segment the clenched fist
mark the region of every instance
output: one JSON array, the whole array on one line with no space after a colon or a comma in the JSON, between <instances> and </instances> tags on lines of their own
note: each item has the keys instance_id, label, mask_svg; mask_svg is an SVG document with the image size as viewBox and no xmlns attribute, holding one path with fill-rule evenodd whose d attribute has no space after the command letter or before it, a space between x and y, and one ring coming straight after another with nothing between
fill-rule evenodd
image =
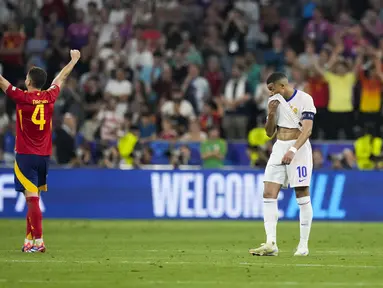
<instances>
[{"instance_id":1,"label":"clenched fist","mask_svg":"<svg viewBox=\"0 0 383 288\"><path fill-rule=\"evenodd\" d=\"M80 59L81 55L80 51L78 50L70 50L71 59L77 61Z\"/></svg>"}]
</instances>

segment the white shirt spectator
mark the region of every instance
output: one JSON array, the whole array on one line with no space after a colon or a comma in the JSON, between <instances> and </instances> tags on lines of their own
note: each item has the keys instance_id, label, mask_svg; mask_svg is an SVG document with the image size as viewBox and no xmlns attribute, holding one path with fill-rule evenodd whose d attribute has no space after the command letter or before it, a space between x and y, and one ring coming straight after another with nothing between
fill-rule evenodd
<instances>
[{"instance_id":1,"label":"white shirt spectator","mask_svg":"<svg viewBox=\"0 0 383 288\"><path fill-rule=\"evenodd\" d=\"M124 80L120 81L114 79L110 79L107 84L105 90L106 93L108 93L117 98L125 95L129 95L130 96L132 92L132 85L128 80ZM116 109L117 113L120 117L124 117L123 116L127 110L128 106L127 102L117 103L117 107Z\"/></svg>"},{"instance_id":2,"label":"white shirt spectator","mask_svg":"<svg viewBox=\"0 0 383 288\"><path fill-rule=\"evenodd\" d=\"M258 85L257 86L255 93L255 100L259 109L262 110L267 111L268 101L269 95L270 97L270 92L268 88L266 83L262 83Z\"/></svg>"},{"instance_id":3,"label":"white shirt spectator","mask_svg":"<svg viewBox=\"0 0 383 288\"><path fill-rule=\"evenodd\" d=\"M190 120L192 120L196 118L192 105L186 100L182 100L180 104L180 115ZM174 116L175 114L175 103L172 101L166 101L163 105L161 109L162 114L166 116Z\"/></svg>"},{"instance_id":4,"label":"white shirt spectator","mask_svg":"<svg viewBox=\"0 0 383 288\"><path fill-rule=\"evenodd\" d=\"M112 35L114 35L116 31L116 26L112 24L103 24L100 29L98 41L98 48L101 48L106 44L112 41Z\"/></svg>"},{"instance_id":5,"label":"white shirt spectator","mask_svg":"<svg viewBox=\"0 0 383 288\"><path fill-rule=\"evenodd\" d=\"M119 10L114 9L112 10L111 11L109 17L109 24L118 25L124 22L126 14L126 10L124 9L117 9Z\"/></svg>"},{"instance_id":6,"label":"white shirt spectator","mask_svg":"<svg viewBox=\"0 0 383 288\"><path fill-rule=\"evenodd\" d=\"M153 56L151 52L147 50L145 50L142 52L137 51L130 54L129 59L129 64L132 69L136 69L138 67L149 67L153 66Z\"/></svg>"},{"instance_id":7,"label":"white shirt spectator","mask_svg":"<svg viewBox=\"0 0 383 288\"><path fill-rule=\"evenodd\" d=\"M198 107L198 111L202 111L205 100L210 96L210 87L208 81L203 77L199 76L193 81L191 85L194 86L196 93L195 91L195 95Z\"/></svg>"},{"instance_id":8,"label":"white shirt spectator","mask_svg":"<svg viewBox=\"0 0 383 288\"><path fill-rule=\"evenodd\" d=\"M115 141L117 140L117 136L123 122L123 118L117 113L117 111L106 110L102 110L98 113L97 118L97 120L102 123L100 131L100 135L102 140Z\"/></svg>"},{"instance_id":9,"label":"white shirt spectator","mask_svg":"<svg viewBox=\"0 0 383 288\"><path fill-rule=\"evenodd\" d=\"M99 8L104 6L103 1L104 0L82 0L80 1L74 1L76 10L77 9L80 9L84 11L87 11L88 3L91 2L95 2L97 7Z\"/></svg>"}]
</instances>

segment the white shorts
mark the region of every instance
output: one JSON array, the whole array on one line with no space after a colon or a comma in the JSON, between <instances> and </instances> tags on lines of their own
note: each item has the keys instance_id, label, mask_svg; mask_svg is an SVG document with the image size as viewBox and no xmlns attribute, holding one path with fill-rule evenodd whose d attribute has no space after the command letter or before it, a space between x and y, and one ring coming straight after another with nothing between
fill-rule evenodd
<instances>
[{"instance_id":1,"label":"white shorts","mask_svg":"<svg viewBox=\"0 0 383 288\"><path fill-rule=\"evenodd\" d=\"M271 155L266 167L264 178L264 182L271 182L281 184L283 188L288 188L288 184L291 188L298 187L310 186L313 166L312 153L312 149L309 140L297 151L290 165L282 165L282 159L286 152L295 144L296 140L286 141L277 140L273 147Z\"/></svg>"}]
</instances>

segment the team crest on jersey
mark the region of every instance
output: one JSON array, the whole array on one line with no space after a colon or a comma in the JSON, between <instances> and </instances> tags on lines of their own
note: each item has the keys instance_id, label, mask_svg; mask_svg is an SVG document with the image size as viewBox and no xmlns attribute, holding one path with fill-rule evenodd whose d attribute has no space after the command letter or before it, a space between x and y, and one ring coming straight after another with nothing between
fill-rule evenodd
<instances>
[{"instance_id":1,"label":"team crest on jersey","mask_svg":"<svg viewBox=\"0 0 383 288\"><path fill-rule=\"evenodd\" d=\"M295 114L298 114L298 110L297 107L293 107L292 105L289 105L291 109L292 109Z\"/></svg>"}]
</instances>

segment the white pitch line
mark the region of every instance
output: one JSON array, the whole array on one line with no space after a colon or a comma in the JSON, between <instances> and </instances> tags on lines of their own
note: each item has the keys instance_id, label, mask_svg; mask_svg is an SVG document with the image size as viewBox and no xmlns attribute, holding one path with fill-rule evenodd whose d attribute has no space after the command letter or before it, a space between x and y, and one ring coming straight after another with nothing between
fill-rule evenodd
<instances>
[{"instance_id":1,"label":"white pitch line","mask_svg":"<svg viewBox=\"0 0 383 288\"><path fill-rule=\"evenodd\" d=\"M350 265L328 264L304 264L279 263L251 262L229 263L222 263L203 261L165 261L157 259L152 259L149 261L129 261L125 260L119 261L115 261L111 260L110 263L129 264L145 265L149 264L162 265L160 264L171 265L198 265L233 266L241 266L245 265L252 266L259 266L282 267L317 267L340 268L346 268L369 269L376 269L383 268L383 266L379 265ZM95 261L97 260L75 260L71 261L61 260L50 260L8 259L0 259L0 262L15 263L61 263L84 264L93 264L104 263L106 260Z\"/></svg>"}]
</instances>

